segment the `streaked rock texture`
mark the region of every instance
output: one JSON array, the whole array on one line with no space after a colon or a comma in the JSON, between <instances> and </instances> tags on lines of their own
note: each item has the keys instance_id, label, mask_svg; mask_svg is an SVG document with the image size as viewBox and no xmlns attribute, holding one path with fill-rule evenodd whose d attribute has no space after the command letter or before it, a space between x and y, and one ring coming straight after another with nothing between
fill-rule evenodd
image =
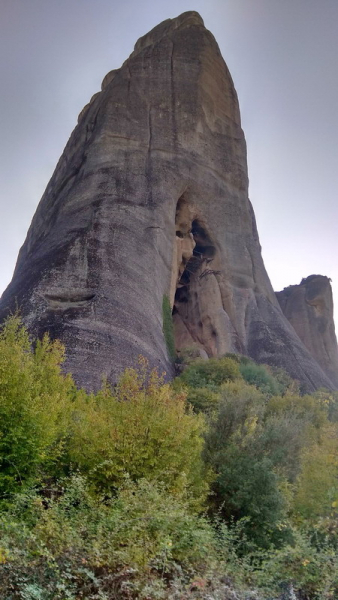
<instances>
[{"instance_id":1,"label":"streaked rock texture","mask_svg":"<svg viewBox=\"0 0 338 600\"><path fill-rule=\"evenodd\" d=\"M103 80L102 89L80 113L78 125L73 132L37 210L19 256L13 280L1 299L0 317L18 305L33 335L49 331L52 337L60 337L67 347L66 368L73 373L77 382L89 389L99 387L102 374L114 381L123 368L134 363L139 354L146 356L152 365L173 374L162 330L162 305L165 294L171 299L178 351L184 346L194 345L200 348L201 355L215 356L229 351L247 354L259 361L281 366L310 390L320 386L333 387L331 382L304 346L281 311L263 264L254 215L249 199L245 140L241 127L238 103L232 80L215 40L197 13L188 11L175 19L165 21L137 42L134 51L121 68L110 72Z\"/></svg>"},{"instance_id":2,"label":"streaked rock texture","mask_svg":"<svg viewBox=\"0 0 338 600\"><path fill-rule=\"evenodd\" d=\"M338 353L333 314L333 304L331 284L329 278L321 275L312 275L302 280L300 285L292 285L277 293L276 295L283 312L306 347L330 379L336 388L338 388Z\"/></svg>"}]
</instances>

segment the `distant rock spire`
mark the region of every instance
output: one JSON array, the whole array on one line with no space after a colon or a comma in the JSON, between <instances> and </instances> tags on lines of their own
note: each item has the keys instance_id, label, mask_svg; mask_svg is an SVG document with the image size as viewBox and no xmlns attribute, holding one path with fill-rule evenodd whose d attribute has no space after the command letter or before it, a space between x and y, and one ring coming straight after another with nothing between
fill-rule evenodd
<instances>
[{"instance_id":1,"label":"distant rock spire","mask_svg":"<svg viewBox=\"0 0 338 600\"><path fill-rule=\"evenodd\" d=\"M331 285L329 277L318 275L312 275L303 279L299 285L292 285L277 293L276 295L283 312L308 350L338 390L338 352L333 313L333 302Z\"/></svg>"}]
</instances>

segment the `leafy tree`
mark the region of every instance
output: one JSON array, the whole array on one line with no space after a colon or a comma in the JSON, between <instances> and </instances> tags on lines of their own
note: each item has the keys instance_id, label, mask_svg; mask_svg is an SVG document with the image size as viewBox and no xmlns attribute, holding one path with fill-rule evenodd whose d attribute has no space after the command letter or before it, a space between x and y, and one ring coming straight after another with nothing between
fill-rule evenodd
<instances>
[{"instance_id":1,"label":"leafy tree","mask_svg":"<svg viewBox=\"0 0 338 600\"><path fill-rule=\"evenodd\" d=\"M301 420L313 431L320 431L321 427L326 424L328 417L328 411L325 403L319 402L314 396L308 395L302 395L287 394L282 397L278 395L269 399L265 413L267 417L271 415L292 414Z\"/></svg>"},{"instance_id":2,"label":"leafy tree","mask_svg":"<svg viewBox=\"0 0 338 600\"><path fill-rule=\"evenodd\" d=\"M308 524L317 522L319 518L328 517L334 512L337 518L336 509L338 506L338 429L336 425L330 424L323 429L320 441L315 442L311 445L304 448L300 458L300 474L297 481L297 488L293 505L295 519L304 521Z\"/></svg>"},{"instance_id":3,"label":"leafy tree","mask_svg":"<svg viewBox=\"0 0 338 600\"><path fill-rule=\"evenodd\" d=\"M311 396L288 395L271 397L267 402L264 414L264 423L259 442L268 456L272 459L276 469L291 483L295 483L301 468L301 455L305 448L319 440L327 423L327 409Z\"/></svg>"},{"instance_id":4,"label":"leafy tree","mask_svg":"<svg viewBox=\"0 0 338 600\"><path fill-rule=\"evenodd\" d=\"M236 440L239 444L245 438L251 438L263 418L265 407L265 396L255 388L240 380L223 384L220 390L221 397L217 413L211 417L209 430L206 435L206 446L205 453L207 457L209 451L214 454L217 449L221 449L232 440Z\"/></svg>"},{"instance_id":5,"label":"leafy tree","mask_svg":"<svg viewBox=\"0 0 338 600\"><path fill-rule=\"evenodd\" d=\"M254 574L254 579L256 583L262 590L263 597L268 598L276 597L297 598L301 600L333 600L338 597L338 555L335 548L327 542L317 546L312 543L311 537L301 530L294 528L292 532L292 542L279 549L271 549L259 558L259 567ZM281 590L287 593L280 595Z\"/></svg>"},{"instance_id":6,"label":"leafy tree","mask_svg":"<svg viewBox=\"0 0 338 600\"><path fill-rule=\"evenodd\" d=\"M259 448L261 453L263 453L270 458L274 466L275 471L287 479L290 483L294 483L299 473L300 465L300 456L308 437L306 433L307 425L301 418L292 413L283 413L275 415L271 415L265 418L261 428L260 434L255 441L255 445Z\"/></svg>"},{"instance_id":7,"label":"leafy tree","mask_svg":"<svg viewBox=\"0 0 338 600\"><path fill-rule=\"evenodd\" d=\"M338 391L331 391L324 389L320 389L313 394L313 398L319 401L319 403L321 406L326 408L329 420L333 422L338 422Z\"/></svg>"},{"instance_id":8,"label":"leafy tree","mask_svg":"<svg viewBox=\"0 0 338 600\"><path fill-rule=\"evenodd\" d=\"M69 413L70 399L74 394L74 385L70 376L64 376L61 372L64 350L59 342L50 342L48 336L37 342L33 352L28 334L16 315L6 321L0 332L0 497L4 498L38 476L42 469L50 469L62 453L67 432L67 422Z\"/></svg>"},{"instance_id":9,"label":"leafy tree","mask_svg":"<svg viewBox=\"0 0 338 600\"><path fill-rule=\"evenodd\" d=\"M184 492L171 495L163 484L141 480L136 483L127 478L115 497L103 499L93 494L91 487L83 476L77 474L65 479L57 486L64 492L43 500L36 491L30 490L15 499L9 511L0 516L0 597L16 600L28 599L59 600L82 598L90 599L104 598L111 600L118 598L165 598L166 579L172 579L177 574L188 580L197 572L202 576L217 561L217 545L213 529L206 519L191 513ZM184 587L179 597L185 596Z\"/></svg>"},{"instance_id":10,"label":"leafy tree","mask_svg":"<svg viewBox=\"0 0 338 600\"><path fill-rule=\"evenodd\" d=\"M220 399L220 394L214 391L209 388L186 388L187 397L187 401L193 406L195 412L202 412L208 414L212 411L217 410Z\"/></svg>"},{"instance_id":11,"label":"leafy tree","mask_svg":"<svg viewBox=\"0 0 338 600\"><path fill-rule=\"evenodd\" d=\"M284 536L281 535L280 524L286 517L286 500L280 487L280 480L274 471L272 462L269 458L262 456L252 456L249 449L243 450L233 444L227 448L213 489L217 503L220 508L222 516L229 523L232 519L236 521L245 518L245 531L248 537L261 547L269 547L272 541L278 544Z\"/></svg>"},{"instance_id":12,"label":"leafy tree","mask_svg":"<svg viewBox=\"0 0 338 600\"><path fill-rule=\"evenodd\" d=\"M241 362L239 367L241 375L246 382L251 385L254 385L263 392L269 395L276 395L281 393L282 387L275 377L271 374L266 366L257 364L249 360L244 361L246 362Z\"/></svg>"},{"instance_id":13,"label":"leafy tree","mask_svg":"<svg viewBox=\"0 0 338 600\"><path fill-rule=\"evenodd\" d=\"M299 395L300 391L300 386L299 382L291 378L289 374L282 368L269 365L264 365L264 366L277 382L279 387L279 394L283 395L287 394L294 395Z\"/></svg>"},{"instance_id":14,"label":"leafy tree","mask_svg":"<svg viewBox=\"0 0 338 600\"><path fill-rule=\"evenodd\" d=\"M233 381L241 378L238 363L233 359L224 357L219 359L215 358L212 358L208 360L198 359L188 365L181 375L177 379L176 385L182 384L192 388L208 388L217 392L220 385L228 381Z\"/></svg>"},{"instance_id":15,"label":"leafy tree","mask_svg":"<svg viewBox=\"0 0 338 600\"><path fill-rule=\"evenodd\" d=\"M287 502L282 490L283 478L277 474L273 461L266 452L265 446L261 439L264 432L263 420L266 401L264 395L255 388L241 381L226 383L222 388L218 413L211 419L210 428L206 435L205 459L212 467L217 475L213 485L213 495L212 500L216 509L220 511L224 519L229 522L246 518L244 529L249 538L262 547L268 546L273 539L276 543L281 539L279 524L286 516Z\"/></svg>"},{"instance_id":16,"label":"leafy tree","mask_svg":"<svg viewBox=\"0 0 338 600\"><path fill-rule=\"evenodd\" d=\"M97 486L105 490L119 488L127 474L134 481L142 478L163 481L171 491L180 489L186 485L198 499L204 497L207 487L207 475L201 456L203 441L202 433L205 427L203 416L194 414L183 393L175 394L154 370L148 377L147 365L143 360L140 370L127 369L122 376L116 388L112 390L107 386L95 396L78 395L74 408L71 438L69 444L69 460Z\"/></svg>"}]
</instances>

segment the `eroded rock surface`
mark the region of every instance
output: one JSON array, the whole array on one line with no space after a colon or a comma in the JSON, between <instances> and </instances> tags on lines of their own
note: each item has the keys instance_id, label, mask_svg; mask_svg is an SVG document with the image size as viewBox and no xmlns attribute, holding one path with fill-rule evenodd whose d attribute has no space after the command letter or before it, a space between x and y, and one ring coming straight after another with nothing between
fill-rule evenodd
<instances>
[{"instance_id":1,"label":"eroded rock surface","mask_svg":"<svg viewBox=\"0 0 338 600\"><path fill-rule=\"evenodd\" d=\"M277 293L276 295L283 312L306 347L336 387L338 388L338 353L333 314L333 304L331 284L329 278L321 275L312 275L302 280L300 285L292 285Z\"/></svg>"},{"instance_id":2,"label":"eroded rock surface","mask_svg":"<svg viewBox=\"0 0 338 600\"><path fill-rule=\"evenodd\" d=\"M146 356L152 365L173 374L162 330L162 303L164 294L171 298L176 334L177 349L193 344L199 347L202 355L213 356L229 351L248 354L256 360L284 367L310 390L320 386L333 387L331 382L303 344L281 311L263 264L254 215L249 199L245 143L235 88L216 42L197 13L189 12L163 22L137 42L134 51L121 68L111 72L104 78L101 92L95 94L82 112L38 208L19 256L14 276L0 303L0 318L19 305L25 321L35 336L47 331L64 342L67 350L66 368L72 372L77 382L89 389L98 388L103 374L112 382L122 370L135 362L139 354Z\"/></svg>"}]
</instances>

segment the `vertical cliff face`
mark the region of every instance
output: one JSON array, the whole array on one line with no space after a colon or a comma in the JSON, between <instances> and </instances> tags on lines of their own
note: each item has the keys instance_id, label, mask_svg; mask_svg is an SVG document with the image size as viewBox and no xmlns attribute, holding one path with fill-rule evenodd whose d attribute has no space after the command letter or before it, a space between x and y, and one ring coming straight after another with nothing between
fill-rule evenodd
<instances>
[{"instance_id":1,"label":"vertical cliff face","mask_svg":"<svg viewBox=\"0 0 338 600\"><path fill-rule=\"evenodd\" d=\"M232 80L215 40L197 13L187 12L175 19L165 21L137 42L133 53L120 69L111 72L103 80L102 89L83 110L33 219L27 238L20 252L13 280L0 302L0 318L19 305L26 323L35 336L47 331L65 343L67 350L66 368L72 371L78 383L90 389L99 387L102 374L113 382L121 370L134 362L139 354L146 356L151 364L172 373L162 329L162 301L165 294L171 298L177 349L194 344L207 356L219 355L228 351L248 354L256 360L282 366L309 389L333 385L300 340L280 309L263 264L254 215L249 199L245 139L241 128L238 102Z\"/></svg>"},{"instance_id":2,"label":"vertical cliff face","mask_svg":"<svg viewBox=\"0 0 338 600\"><path fill-rule=\"evenodd\" d=\"M275 293L284 314L294 328L298 336L332 382L338 389L338 354L333 315L333 303L331 285L328 277L317 275L312 275L302 280L301 285L293 285L286 288L282 291Z\"/></svg>"}]
</instances>

